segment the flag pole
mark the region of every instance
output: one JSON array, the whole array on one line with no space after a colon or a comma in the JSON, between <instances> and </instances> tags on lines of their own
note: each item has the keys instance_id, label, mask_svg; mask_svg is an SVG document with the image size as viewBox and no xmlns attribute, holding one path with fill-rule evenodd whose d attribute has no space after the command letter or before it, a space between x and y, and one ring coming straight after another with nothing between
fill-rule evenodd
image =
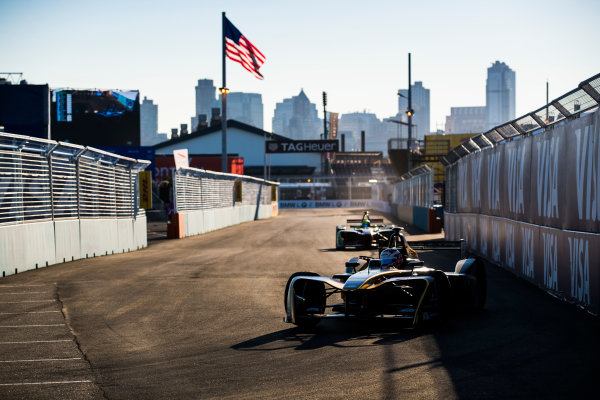
<instances>
[{"instance_id":1,"label":"flag pole","mask_svg":"<svg viewBox=\"0 0 600 400\"><path fill-rule=\"evenodd\" d=\"M222 172L227 173L227 113L226 100L228 91L226 84L226 45L225 34L226 36L225 27L225 12L222 12L222 74L223 84L220 90L222 97L221 96L222 102L221 112L222 116L221 118L222 132Z\"/></svg>"}]
</instances>

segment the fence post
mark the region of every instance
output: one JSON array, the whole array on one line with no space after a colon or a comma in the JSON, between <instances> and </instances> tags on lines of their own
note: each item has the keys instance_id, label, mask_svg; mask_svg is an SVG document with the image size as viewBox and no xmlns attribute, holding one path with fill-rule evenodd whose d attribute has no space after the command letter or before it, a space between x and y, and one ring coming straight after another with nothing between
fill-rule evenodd
<instances>
[{"instance_id":1,"label":"fence post","mask_svg":"<svg viewBox=\"0 0 600 400\"><path fill-rule=\"evenodd\" d=\"M49 186L50 190L51 212L52 220L54 221L55 217L54 208L55 208L54 195L53 172L52 154L56 149L59 145L57 142L47 153L49 171L48 176L49 174Z\"/></svg>"}]
</instances>

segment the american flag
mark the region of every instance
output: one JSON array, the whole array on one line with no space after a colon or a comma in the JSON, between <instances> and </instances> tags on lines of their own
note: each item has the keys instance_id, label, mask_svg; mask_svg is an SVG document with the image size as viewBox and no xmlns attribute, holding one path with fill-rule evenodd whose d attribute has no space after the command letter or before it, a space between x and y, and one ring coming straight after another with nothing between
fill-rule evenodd
<instances>
[{"instance_id":1,"label":"american flag","mask_svg":"<svg viewBox=\"0 0 600 400\"><path fill-rule=\"evenodd\" d=\"M226 56L232 60L238 62L258 79L264 79L259 69L265 60L265 56L225 17L224 16L225 48Z\"/></svg>"}]
</instances>

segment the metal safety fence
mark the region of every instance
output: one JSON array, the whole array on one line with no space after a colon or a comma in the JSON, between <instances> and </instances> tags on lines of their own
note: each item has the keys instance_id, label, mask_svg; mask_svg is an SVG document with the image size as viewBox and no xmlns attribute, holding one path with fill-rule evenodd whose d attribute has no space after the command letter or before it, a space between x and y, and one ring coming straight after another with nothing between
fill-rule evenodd
<instances>
[{"instance_id":1,"label":"metal safety fence","mask_svg":"<svg viewBox=\"0 0 600 400\"><path fill-rule=\"evenodd\" d=\"M530 135L544 130L555 125L577 118L583 113L598 107L600 103L600 73L578 84L577 88L563 95L538 109L506 123L495 127L462 143L453 149L439 161L445 166L453 165L461 158L484 149L524 136Z\"/></svg>"},{"instance_id":2,"label":"metal safety fence","mask_svg":"<svg viewBox=\"0 0 600 400\"><path fill-rule=\"evenodd\" d=\"M176 171L174 182L174 208L177 213L190 211L215 209L240 205L270 205L277 200L277 191L270 188L276 188L280 183L268 181L248 176L224 173L193 168L181 168Z\"/></svg>"},{"instance_id":3,"label":"metal safety fence","mask_svg":"<svg viewBox=\"0 0 600 400\"><path fill-rule=\"evenodd\" d=\"M392 202L397 205L403 206L422 207L430 208L433 204L433 170L428 164L414 169L401 176L401 181L395 185L392 194Z\"/></svg>"},{"instance_id":4,"label":"metal safety fence","mask_svg":"<svg viewBox=\"0 0 600 400\"><path fill-rule=\"evenodd\" d=\"M138 171L145 169L149 165L148 161L131 159L97 149L73 144L6 133L0 133L0 225L6 225L67 219L132 218L144 212L138 208Z\"/></svg>"}]
</instances>

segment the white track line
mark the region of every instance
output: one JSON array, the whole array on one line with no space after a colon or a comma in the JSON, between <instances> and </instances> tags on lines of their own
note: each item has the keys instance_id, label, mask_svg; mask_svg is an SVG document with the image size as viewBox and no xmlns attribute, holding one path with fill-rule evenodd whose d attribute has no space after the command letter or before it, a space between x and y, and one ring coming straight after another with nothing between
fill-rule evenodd
<instances>
[{"instance_id":1,"label":"white track line","mask_svg":"<svg viewBox=\"0 0 600 400\"><path fill-rule=\"evenodd\" d=\"M51 302L55 302L57 301L53 299L51 300L32 300L14 301L4 301L0 302L0 304L11 304L30 303Z\"/></svg>"},{"instance_id":2,"label":"white track line","mask_svg":"<svg viewBox=\"0 0 600 400\"><path fill-rule=\"evenodd\" d=\"M18 328L37 327L43 327L62 326L66 326L66 324L36 324L34 325L1 325L0 328Z\"/></svg>"},{"instance_id":3,"label":"white track line","mask_svg":"<svg viewBox=\"0 0 600 400\"><path fill-rule=\"evenodd\" d=\"M30 285L25 284L21 285L0 285L0 290L1 288L14 287L41 287L48 286L52 287L54 285L38 285L32 284Z\"/></svg>"},{"instance_id":4,"label":"white track line","mask_svg":"<svg viewBox=\"0 0 600 400\"><path fill-rule=\"evenodd\" d=\"M0 386L14 386L35 385L45 385L66 384L87 383L92 383L92 381L90 380L75 380L73 381L61 381L39 382L33 382L11 383L0 383Z\"/></svg>"},{"instance_id":5,"label":"white track line","mask_svg":"<svg viewBox=\"0 0 600 400\"><path fill-rule=\"evenodd\" d=\"M10 363L31 362L46 362L61 361L65 361L82 360L82 358L78 357L80 358L64 358L44 359L36 359L16 360L0 360L0 363Z\"/></svg>"},{"instance_id":6,"label":"white track line","mask_svg":"<svg viewBox=\"0 0 600 400\"><path fill-rule=\"evenodd\" d=\"M27 341L20 341L4 342L0 342L0 345L24 344L43 343L48 343L69 342L73 342L73 340L71 339L62 339L58 340L47 340Z\"/></svg>"},{"instance_id":7,"label":"white track line","mask_svg":"<svg viewBox=\"0 0 600 400\"><path fill-rule=\"evenodd\" d=\"M23 295L36 294L40 294L49 293L47 292L11 292L7 293L0 293L0 295Z\"/></svg>"},{"instance_id":8,"label":"white track line","mask_svg":"<svg viewBox=\"0 0 600 400\"><path fill-rule=\"evenodd\" d=\"M0 312L0 315L16 315L29 314L48 313L58 313L62 311L58 310L50 310L48 311L40 311L20 312Z\"/></svg>"}]
</instances>

